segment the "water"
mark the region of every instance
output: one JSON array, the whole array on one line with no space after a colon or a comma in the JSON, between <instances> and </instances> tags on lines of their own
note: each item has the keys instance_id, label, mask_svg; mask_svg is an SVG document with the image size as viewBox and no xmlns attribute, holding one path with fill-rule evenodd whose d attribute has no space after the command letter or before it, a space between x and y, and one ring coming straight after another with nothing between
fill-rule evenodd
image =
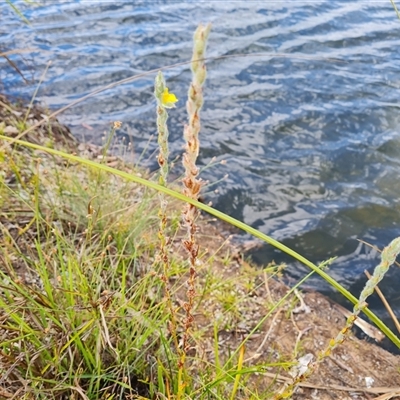
<instances>
[{"instance_id":1,"label":"water","mask_svg":"<svg viewBox=\"0 0 400 400\"><path fill-rule=\"evenodd\" d=\"M357 295L365 279L363 269L372 270L379 258L378 252L360 243L359 238L381 248L400 234L400 153L399 112L400 24L389 2L353 1L274 2L256 1L199 1L93 2L43 1L36 7L19 4L32 25L24 25L5 3L0 3L0 49L35 48L33 52L11 57L27 78L37 83L49 60L53 61L38 92L38 98L55 109L109 83L159 67L191 59L192 33L199 22L213 22L208 54L212 56L263 53L285 53L291 57L254 56L218 59L208 62L209 74L205 89L200 164L207 165L213 157L228 163L205 170L202 177L213 182L229 174L228 178L209 190L207 195L218 208L292 247L316 263L333 256L339 256L328 272ZM155 167L155 140L148 141L155 132L153 79L153 75L104 92L65 112L59 119L71 126L77 136L99 143L110 122L119 119L125 124L121 136L131 137L136 156L147 149L143 161L147 166ZM190 74L187 65L166 70L168 86L180 98L179 107L171 112L170 122L173 158L182 153L182 129L186 119L184 105ZM0 86L7 93L28 98L32 96L35 85L27 85L4 61L0 61ZM253 253L254 259L263 265L272 260L289 263L289 276L299 278L308 270L268 246ZM400 317L400 268L393 267L381 287ZM316 277L307 284L324 292L332 290ZM386 313L378 300L372 298L371 307L386 319Z\"/></svg>"}]
</instances>

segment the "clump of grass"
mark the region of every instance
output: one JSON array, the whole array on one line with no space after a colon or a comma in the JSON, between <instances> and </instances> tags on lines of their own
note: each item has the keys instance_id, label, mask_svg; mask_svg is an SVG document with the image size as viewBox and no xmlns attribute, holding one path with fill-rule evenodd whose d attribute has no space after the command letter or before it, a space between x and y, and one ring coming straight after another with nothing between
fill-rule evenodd
<instances>
[{"instance_id":1,"label":"clump of grass","mask_svg":"<svg viewBox=\"0 0 400 400\"><path fill-rule=\"evenodd\" d=\"M127 185L125 181L76 164L66 167L59 160L44 156L39 160L9 147L3 151L3 183L1 193L4 206L1 228L2 291L0 296L1 322L1 380L9 392L14 388L21 398L49 399L83 393L89 398L98 398L99 394L112 396L127 394L149 393L149 384L137 382L145 377L148 372L148 360L138 355L148 352L163 359L166 350L161 347L162 342L167 341L165 332L166 316L159 289L155 284L150 266L155 254L158 218L154 207L156 198L139 186Z\"/></svg>"}]
</instances>

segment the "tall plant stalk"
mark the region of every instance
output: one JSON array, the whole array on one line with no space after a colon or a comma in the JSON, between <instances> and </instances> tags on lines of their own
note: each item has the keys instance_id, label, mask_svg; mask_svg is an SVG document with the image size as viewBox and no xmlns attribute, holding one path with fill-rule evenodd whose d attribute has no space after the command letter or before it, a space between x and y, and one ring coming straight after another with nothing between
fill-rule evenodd
<instances>
[{"instance_id":1,"label":"tall plant stalk","mask_svg":"<svg viewBox=\"0 0 400 400\"><path fill-rule=\"evenodd\" d=\"M155 89L154 93L157 101L157 125L159 152L157 159L160 168L159 185L166 187L169 170L168 160L169 156L169 150L168 141L169 133L167 124L168 116L167 108L174 108L174 103L179 100L173 94L168 92L163 74L159 71L155 80ZM167 235L167 211L168 203L167 196L163 193L159 192L158 196L160 201L160 206L158 214L159 220L159 228L158 235L160 243L159 254L156 261L162 265L162 271L159 277L164 284L165 297L170 313L169 330L174 342L176 350L179 351L179 347L176 333L177 329L177 325L170 288L169 281L169 277L170 261L168 251L169 243L169 239Z\"/></svg>"},{"instance_id":2,"label":"tall plant stalk","mask_svg":"<svg viewBox=\"0 0 400 400\"><path fill-rule=\"evenodd\" d=\"M185 171L183 180L184 188L184 194L191 199L197 200L203 183L198 179L199 169L196 165L196 161L199 153L200 111L203 104L203 85L206 78L206 68L204 60L207 41L211 27L211 23L205 26L199 25L194 34L194 44L191 68L192 72L192 81L188 93L188 99L186 104L189 120L184 129L184 138L186 143L183 158L183 164ZM187 297L183 305L185 313L184 328L182 343L182 350L178 368L178 400L182 397L185 387L184 370L186 355L190 347L189 341L191 328L194 320L192 313L196 292L195 282L197 274L196 269L196 262L199 248L196 238L196 220L198 213L197 208L191 204L187 203L183 213L183 219L187 229L187 236L183 243L188 253L189 259L189 271Z\"/></svg>"}]
</instances>

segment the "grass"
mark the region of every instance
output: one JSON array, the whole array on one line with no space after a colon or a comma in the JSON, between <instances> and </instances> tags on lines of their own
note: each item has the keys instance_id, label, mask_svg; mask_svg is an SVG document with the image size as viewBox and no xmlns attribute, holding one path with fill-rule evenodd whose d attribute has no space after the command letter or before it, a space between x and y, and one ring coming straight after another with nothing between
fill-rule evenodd
<instances>
[{"instance_id":1,"label":"grass","mask_svg":"<svg viewBox=\"0 0 400 400\"><path fill-rule=\"evenodd\" d=\"M124 180L78 163L66 164L57 157L41 154L40 159L28 151L5 146L3 150L3 182L1 193L3 208L1 259L3 266L0 302L1 324L2 383L10 393L19 393L20 398L46 399L51 398L127 398L140 395L150 398L169 398L174 391L177 358L168 329L169 313L157 264L158 240L157 196L140 185L128 184ZM223 280L212 272L216 264L227 265L227 257L222 245L200 254L201 300L194 311L203 313L218 329L229 330L240 318L240 312L246 312L246 293L254 289L250 274L239 297L235 284L237 277ZM171 238L169 279L173 298L184 296L185 255L179 248L183 234L175 221L179 219L180 209L175 203L170 205L168 234ZM206 398L213 390L214 385L218 386L219 397L224 399L223 380L234 380L236 364L232 360L220 366L212 384L208 381L216 369L207 363L205 375L189 381L196 398ZM201 341L210 327L204 326L193 331L192 342ZM193 356L193 365L206 362ZM211 304L220 304L220 310L211 310ZM186 375L192 375L191 367L187 366ZM235 381L236 392L239 381Z\"/></svg>"},{"instance_id":2,"label":"grass","mask_svg":"<svg viewBox=\"0 0 400 400\"><path fill-rule=\"evenodd\" d=\"M2 197L3 205L19 203L20 214L8 215L6 220L21 221L15 233L7 224L3 227L2 261L6 271L1 273L4 282L1 303L4 333L9 340L1 346L8 359L13 361L15 373L20 362L29 366L29 377L40 395L35 398L46 398L47 388L54 385L52 391L63 391L77 380L87 381L89 396L108 380L107 375L117 360L123 360L130 370L128 375L141 368L144 361L137 357L133 349L143 349L162 339L154 332L162 332L159 325L165 323L161 307L153 302L160 297L156 277L147 274L156 245L150 238L156 236L157 214L151 211L154 207L154 195L145 195L143 188L128 186L123 181L103 176L97 171L77 165L69 165L67 169L56 159L38 160L10 149L6 157L14 157L9 169L5 171L6 176L19 171L15 185L3 186ZM112 344L112 340L131 344L117 351L114 346L120 347L119 343ZM78 378L76 374L81 368L85 378ZM89 376L88 371L96 371L96 378ZM40 382L36 381L39 376L45 378ZM12 214L14 207L9 207Z\"/></svg>"},{"instance_id":3,"label":"grass","mask_svg":"<svg viewBox=\"0 0 400 400\"><path fill-rule=\"evenodd\" d=\"M190 144L199 132L186 132L188 159L184 195L171 189L167 182L167 170L153 176L120 161L117 169L107 165L107 156L113 134L120 124L115 123L105 146L90 160L79 153L77 144L70 136L61 134L58 126L50 124L49 130L26 136L26 141L14 139L34 130L33 108L21 119L16 119L10 104L5 106L2 129L0 192L1 213L0 358L0 398L41 399L244 399L287 398L347 336L354 320L362 310L400 348L399 339L366 307L364 294L360 301L350 294L327 274L326 268L332 260L317 266L273 239L238 221L198 201L197 174L195 163L197 149ZM279 342L271 344L272 353L265 354L264 344L269 335L264 329L267 321L292 318L297 299L293 294L302 281L286 292L270 289L283 266L270 265L265 270L253 268L249 263L235 259L235 253L216 228L206 225L205 217L197 213L199 209L242 229L288 253L324 278L355 304L354 313L337 337L325 345L314 362L306 364L301 373L292 371L292 379L283 387L273 379L263 380L259 376L270 370L276 375L301 364L304 353L301 332L297 337L292 355L279 351ZM199 67L193 67L194 81L189 90L193 105L188 107L193 130L198 129L194 121L200 114L202 98L197 97L206 76L195 77ZM391 261L386 252L370 289L377 285ZM162 171L168 156L167 134L161 140L163 162L159 162ZM166 128L166 106L161 99L158 103L158 115L162 114L162 130ZM199 60L199 41L207 41L200 31L195 36L195 55ZM394 241L389 248L392 259L399 252ZM8 126L15 126L14 137L4 135ZM186 231L180 223L183 208ZM250 346L254 349L251 355L246 352Z\"/></svg>"}]
</instances>

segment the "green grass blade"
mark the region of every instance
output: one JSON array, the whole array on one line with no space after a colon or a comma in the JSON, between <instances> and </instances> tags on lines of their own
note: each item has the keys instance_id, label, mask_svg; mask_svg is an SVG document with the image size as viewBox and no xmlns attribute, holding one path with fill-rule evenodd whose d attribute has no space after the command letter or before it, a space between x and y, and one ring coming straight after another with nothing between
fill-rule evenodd
<instances>
[{"instance_id":1,"label":"green grass blade","mask_svg":"<svg viewBox=\"0 0 400 400\"><path fill-rule=\"evenodd\" d=\"M14 11L25 23L29 25L30 24L29 21L22 13L12 2L11 0L6 0L6 1ZM27 1L26 1L24 2L31 3Z\"/></svg>"},{"instance_id":2,"label":"green grass blade","mask_svg":"<svg viewBox=\"0 0 400 400\"><path fill-rule=\"evenodd\" d=\"M313 263L298 253L283 244L242 222L198 201L189 198L178 192L145 179L113 168L108 166L60 151L24 141L0 135L0 139L34 149L42 151L76 162L119 176L129 181L135 182L173 197L179 200L189 203L210 214L268 243L302 263L318 274L327 282L342 294L346 298L354 304L357 304L358 299L354 296L325 272ZM364 308L363 313L400 349L400 340L369 308Z\"/></svg>"}]
</instances>

